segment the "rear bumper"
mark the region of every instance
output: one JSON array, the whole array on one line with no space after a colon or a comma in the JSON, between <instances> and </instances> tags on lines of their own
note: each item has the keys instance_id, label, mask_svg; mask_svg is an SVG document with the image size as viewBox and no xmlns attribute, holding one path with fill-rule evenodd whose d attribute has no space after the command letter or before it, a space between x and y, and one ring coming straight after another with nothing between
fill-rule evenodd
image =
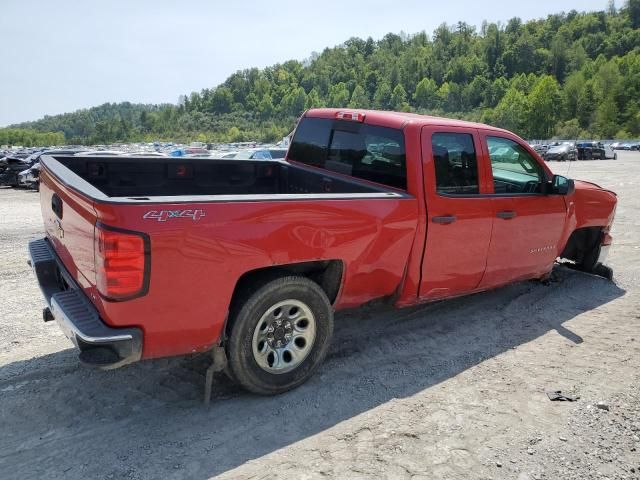
<instances>
[{"instance_id":1,"label":"rear bumper","mask_svg":"<svg viewBox=\"0 0 640 480\"><path fill-rule=\"evenodd\" d=\"M45 238L29 242L29 262L35 274L44 297L53 316L63 332L80 350L79 358L83 363L103 369L113 369L140 360L142 352L143 334L139 328L113 328L106 325L100 318L96 309L66 270L58 258L50 244Z\"/></svg>"}]
</instances>

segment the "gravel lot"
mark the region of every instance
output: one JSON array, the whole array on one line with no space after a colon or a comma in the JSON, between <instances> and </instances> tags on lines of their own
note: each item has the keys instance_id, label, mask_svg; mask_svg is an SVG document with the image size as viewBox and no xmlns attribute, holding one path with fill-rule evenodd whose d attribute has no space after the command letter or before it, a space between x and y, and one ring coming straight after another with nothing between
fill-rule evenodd
<instances>
[{"instance_id":1,"label":"gravel lot","mask_svg":"<svg viewBox=\"0 0 640 480\"><path fill-rule=\"evenodd\" d=\"M239 390L223 377L217 378L212 406L207 410L201 404L207 358L199 357L145 362L109 372L94 371L79 365L74 350L55 324L41 321L42 298L26 262L26 242L41 235L42 228L37 193L0 188L0 477L4 479L58 478L77 479L287 478L562 479L640 479L640 152L620 152L618 161L551 163L557 173L592 181L618 192L619 199L610 264L614 268L615 282L557 267L551 285L527 282L470 297L404 310L370 307L338 315L333 347L323 368L307 385L275 398L256 397ZM580 397L576 402L550 402L544 392L555 389Z\"/></svg>"}]
</instances>

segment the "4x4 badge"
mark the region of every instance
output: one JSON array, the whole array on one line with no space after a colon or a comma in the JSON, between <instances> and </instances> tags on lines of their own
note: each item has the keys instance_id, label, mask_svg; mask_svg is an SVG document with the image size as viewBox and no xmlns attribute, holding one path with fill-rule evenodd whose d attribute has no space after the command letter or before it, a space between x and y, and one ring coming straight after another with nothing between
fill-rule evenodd
<instances>
[{"instance_id":1,"label":"4x4 badge","mask_svg":"<svg viewBox=\"0 0 640 480\"><path fill-rule=\"evenodd\" d=\"M152 210L147 212L143 215L143 219L154 220L161 222L165 222L170 219L179 218L189 218L196 222L206 215L203 209L187 209L185 210L159 210L161 211Z\"/></svg>"}]
</instances>

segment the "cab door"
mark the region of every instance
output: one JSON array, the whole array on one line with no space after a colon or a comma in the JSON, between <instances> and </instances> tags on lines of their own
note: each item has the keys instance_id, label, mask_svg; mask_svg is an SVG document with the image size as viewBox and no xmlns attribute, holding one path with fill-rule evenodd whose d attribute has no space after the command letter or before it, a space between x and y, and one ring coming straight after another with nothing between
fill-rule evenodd
<instances>
[{"instance_id":1,"label":"cab door","mask_svg":"<svg viewBox=\"0 0 640 480\"><path fill-rule=\"evenodd\" d=\"M551 172L514 136L503 133L481 132L482 144L489 161L489 170L492 180L491 188L493 192L491 199L494 214L492 235L487 260L486 271L480 286L485 289L523 279L539 277L550 271L558 255L566 217L566 206L563 196L545 193L545 183L551 179Z\"/></svg>"},{"instance_id":2,"label":"cab door","mask_svg":"<svg viewBox=\"0 0 640 480\"><path fill-rule=\"evenodd\" d=\"M427 228L426 241L421 271L419 294L421 301L464 294L477 288L484 274L490 241L493 218L492 199L484 195L490 187L486 169L482 162L480 141L477 129L464 128L424 126L421 134L424 184L427 216Z\"/></svg>"}]
</instances>

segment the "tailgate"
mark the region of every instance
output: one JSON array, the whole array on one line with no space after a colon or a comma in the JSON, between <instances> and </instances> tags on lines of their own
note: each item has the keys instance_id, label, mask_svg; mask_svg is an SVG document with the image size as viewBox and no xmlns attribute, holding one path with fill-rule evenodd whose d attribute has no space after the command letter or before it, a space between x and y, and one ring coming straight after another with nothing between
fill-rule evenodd
<instances>
[{"instance_id":1,"label":"tailgate","mask_svg":"<svg viewBox=\"0 0 640 480\"><path fill-rule=\"evenodd\" d=\"M71 189L61 182L45 168L42 168L40 183L40 198L41 208L46 234L59 257L70 274L84 290L91 287L95 286L94 227L97 219L92 200Z\"/></svg>"}]
</instances>

